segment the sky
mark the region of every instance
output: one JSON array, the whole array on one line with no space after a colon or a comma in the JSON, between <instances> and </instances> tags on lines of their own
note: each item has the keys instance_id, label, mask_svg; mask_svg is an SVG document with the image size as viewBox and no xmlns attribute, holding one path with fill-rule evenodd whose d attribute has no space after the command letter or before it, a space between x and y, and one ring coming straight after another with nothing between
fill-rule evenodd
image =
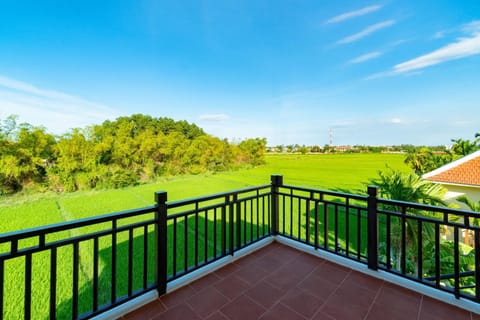
<instances>
[{"instance_id":1,"label":"sky","mask_svg":"<svg viewBox=\"0 0 480 320\"><path fill-rule=\"evenodd\" d=\"M210 134L235 141L252 137L266 137L269 145L289 144L322 145L329 143L331 130L334 145L392 145L396 144L449 145L452 138L473 139L475 133L480 131L480 1L476 0L293 1L231 0L179 0L42 1L0 0L0 120L12 114L18 115L19 121L45 127L54 134L62 134L75 127L83 127L137 113L193 122Z\"/></svg>"}]
</instances>

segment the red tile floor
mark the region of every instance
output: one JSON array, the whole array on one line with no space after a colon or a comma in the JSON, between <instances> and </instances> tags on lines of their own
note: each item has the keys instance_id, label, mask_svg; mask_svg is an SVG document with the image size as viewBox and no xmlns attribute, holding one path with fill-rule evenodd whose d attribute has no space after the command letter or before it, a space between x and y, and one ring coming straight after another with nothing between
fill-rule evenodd
<instances>
[{"instance_id":1,"label":"red tile floor","mask_svg":"<svg viewBox=\"0 0 480 320\"><path fill-rule=\"evenodd\" d=\"M187 320L204 319L213 320L290 319L383 319L476 319L480 320L480 316L438 301L423 295L363 274L275 242L263 248L152 302L126 315L121 319L172 319Z\"/></svg>"}]
</instances>

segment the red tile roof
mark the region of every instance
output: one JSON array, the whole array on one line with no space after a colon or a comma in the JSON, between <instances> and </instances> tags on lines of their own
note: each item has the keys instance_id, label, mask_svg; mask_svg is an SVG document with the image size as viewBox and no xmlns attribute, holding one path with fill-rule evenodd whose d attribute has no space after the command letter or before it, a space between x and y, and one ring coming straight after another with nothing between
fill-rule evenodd
<instances>
[{"instance_id":1,"label":"red tile roof","mask_svg":"<svg viewBox=\"0 0 480 320\"><path fill-rule=\"evenodd\" d=\"M424 175L423 178L429 181L451 184L467 185L470 186L480 187L480 151L476 152L439 168Z\"/></svg>"}]
</instances>

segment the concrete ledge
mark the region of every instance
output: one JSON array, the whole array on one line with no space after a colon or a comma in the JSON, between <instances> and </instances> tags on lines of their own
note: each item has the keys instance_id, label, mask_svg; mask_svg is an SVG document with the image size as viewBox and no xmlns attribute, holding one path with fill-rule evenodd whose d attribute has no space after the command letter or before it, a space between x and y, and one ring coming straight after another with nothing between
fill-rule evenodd
<instances>
[{"instance_id":1,"label":"concrete ledge","mask_svg":"<svg viewBox=\"0 0 480 320\"><path fill-rule=\"evenodd\" d=\"M153 290L138 297L122 304L114 308L96 316L90 319L99 320L104 320L117 319L126 314L141 307L142 306L147 304L157 299L158 299L158 294L156 290Z\"/></svg>"},{"instance_id":2,"label":"concrete ledge","mask_svg":"<svg viewBox=\"0 0 480 320\"><path fill-rule=\"evenodd\" d=\"M480 305L472 301L464 299L456 299L453 295L421 284L382 270L375 271L375 270L368 269L367 265L321 250L316 250L311 246L280 236L274 236L275 241L302 251L319 257L368 275L385 281L411 290L432 298L477 314L480 314Z\"/></svg>"}]
</instances>

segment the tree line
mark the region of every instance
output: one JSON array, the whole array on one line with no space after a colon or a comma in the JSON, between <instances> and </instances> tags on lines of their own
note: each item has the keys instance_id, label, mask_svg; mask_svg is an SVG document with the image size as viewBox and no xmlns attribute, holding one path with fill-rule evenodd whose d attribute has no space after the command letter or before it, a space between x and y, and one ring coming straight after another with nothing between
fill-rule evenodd
<instances>
[{"instance_id":1,"label":"tree line","mask_svg":"<svg viewBox=\"0 0 480 320\"><path fill-rule=\"evenodd\" d=\"M452 145L450 148L445 147L441 148L421 147L412 147L406 150L407 154L404 162L411 167L417 175L422 175L460 158L472 153L480 149L480 133L476 133L474 140L464 139L451 139Z\"/></svg>"},{"instance_id":2,"label":"tree line","mask_svg":"<svg viewBox=\"0 0 480 320\"><path fill-rule=\"evenodd\" d=\"M10 116L0 122L0 194L10 194L26 189L64 191L101 188L118 188L137 184L144 181L151 181L160 176L224 171L246 166L254 166L263 164L266 145L266 138L247 139L235 144L207 134L195 124L163 117L156 118L147 115L137 114L130 116L120 117L113 121L108 120L99 125L73 129L63 135L57 136L50 134L46 128L18 122L16 116Z\"/></svg>"}]
</instances>

